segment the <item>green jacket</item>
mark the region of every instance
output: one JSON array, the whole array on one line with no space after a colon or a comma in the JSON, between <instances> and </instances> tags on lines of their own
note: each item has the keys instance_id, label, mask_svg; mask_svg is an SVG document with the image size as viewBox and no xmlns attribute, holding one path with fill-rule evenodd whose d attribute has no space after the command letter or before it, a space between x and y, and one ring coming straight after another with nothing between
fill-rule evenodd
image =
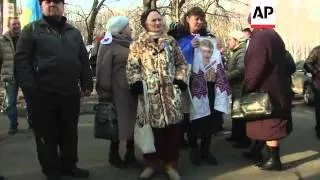
<instances>
[{"instance_id":1,"label":"green jacket","mask_svg":"<svg viewBox=\"0 0 320 180\"><path fill-rule=\"evenodd\" d=\"M1 36L0 37L0 59L1 77L1 81L8 82L12 82L13 78L13 73L14 55L14 47L12 39L8 32Z\"/></svg>"},{"instance_id":2,"label":"green jacket","mask_svg":"<svg viewBox=\"0 0 320 180\"><path fill-rule=\"evenodd\" d=\"M246 43L244 42L242 43L241 43L239 47L233 50L232 49L232 54L230 59L228 61L228 77L229 83L232 89L232 92L233 98L237 98L241 96L242 94L244 78L244 58L246 50Z\"/></svg>"},{"instance_id":3,"label":"green jacket","mask_svg":"<svg viewBox=\"0 0 320 180\"><path fill-rule=\"evenodd\" d=\"M61 94L75 94L79 93L79 82L82 90L92 90L93 86L92 78L90 70L88 55L80 32L73 26L67 23L64 24L61 29L54 28L43 19L30 23L23 29L19 40L17 44L15 60L15 77L21 86L21 88L26 90L26 91L38 88ZM65 17L63 21L67 21Z\"/></svg>"}]
</instances>

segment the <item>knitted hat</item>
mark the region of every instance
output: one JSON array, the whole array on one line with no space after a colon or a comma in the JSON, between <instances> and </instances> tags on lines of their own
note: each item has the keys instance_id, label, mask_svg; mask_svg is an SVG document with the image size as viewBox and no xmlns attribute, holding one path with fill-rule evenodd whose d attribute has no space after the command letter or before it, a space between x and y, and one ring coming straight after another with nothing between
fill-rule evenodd
<instances>
[{"instance_id":1,"label":"knitted hat","mask_svg":"<svg viewBox=\"0 0 320 180\"><path fill-rule=\"evenodd\" d=\"M228 37L231 37L241 42L244 41L245 41L244 33L240 31L233 31L229 33Z\"/></svg>"},{"instance_id":2,"label":"knitted hat","mask_svg":"<svg viewBox=\"0 0 320 180\"><path fill-rule=\"evenodd\" d=\"M118 33L122 31L129 23L129 21L127 17L125 16L113 16L115 17L111 17L107 22L106 26L106 30L112 33L112 32L114 33Z\"/></svg>"}]
</instances>

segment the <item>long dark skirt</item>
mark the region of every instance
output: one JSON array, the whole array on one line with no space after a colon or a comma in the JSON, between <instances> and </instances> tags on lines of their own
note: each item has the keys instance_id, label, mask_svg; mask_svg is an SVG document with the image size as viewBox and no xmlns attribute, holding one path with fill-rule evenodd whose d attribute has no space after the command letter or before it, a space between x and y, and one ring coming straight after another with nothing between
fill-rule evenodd
<instances>
[{"instance_id":1,"label":"long dark skirt","mask_svg":"<svg viewBox=\"0 0 320 180\"><path fill-rule=\"evenodd\" d=\"M210 107L211 113L209 116L204 117L197 119L191 121L189 127L189 131L191 134L198 135L207 134L205 135L216 133L220 129L222 121L221 120L222 116L221 112L217 111L214 109L215 91L215 84L213 83L207 83L208 89L208 94Z\"/></svg>"}]
</instances>

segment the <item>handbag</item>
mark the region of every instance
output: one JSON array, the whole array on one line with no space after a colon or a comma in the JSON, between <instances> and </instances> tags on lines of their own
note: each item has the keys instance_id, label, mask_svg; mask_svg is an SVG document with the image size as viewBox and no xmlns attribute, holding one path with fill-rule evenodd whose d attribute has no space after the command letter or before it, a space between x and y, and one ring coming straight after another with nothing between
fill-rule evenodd
<instances>
[{"instance_id":1,"label":"handbag","mask_svg":"<svg viewBox=\"0 0 320 180\"><path fill-rule=\"evenodd\" d=\"M135 143L137 146L144 154L157 152L156 151L154 143L154 137L153 133L152 128L149 122L149 114L148 116L149 109L149 100L147 94L147 85L144 80L143 82L143 89L144 94L138 96L137 117L137 118L134 131L134 139Z\"/></svg>"},{"instance_id":2,"label":"handbag","mask_svg":"<svg viewBox=\"0 0 320 180\"><path fill-rule=\"evenodd\" d=\"M112 103L101 103L100 101L100 103L96 105L95 109L96 109L94 125L94 137L99 139L118 140L119 133L118 126L117 116L116 112L115 107Z\"/></svg>"},{"instance_id":3,"label":"handbag","mask_svg":"<svg viewBox=\"0 0 320 180\"><path fill-rule=\"evenodd\" d=\"M249 121L252 120L267 119L271 117L272 116L273 108L269 94L264 92L251 92L253 93L246 94L240 98L234 100L232 108L232 119L244 119Z\"/></svg>"},{"instance_id":4,"label":"handbag","mask_svg":"<svg viewBox=\"0 0 320 180\"><path fill-rule=\"evenodd\" d=\"M155 146L154 143L154 137L152 129L149 123L145 124L141 124L137 122L135 126L134 133L134 139L135 143L139 148L142 152L144 154L152 153L156 152Z\"/></svg>"}]
</instances>

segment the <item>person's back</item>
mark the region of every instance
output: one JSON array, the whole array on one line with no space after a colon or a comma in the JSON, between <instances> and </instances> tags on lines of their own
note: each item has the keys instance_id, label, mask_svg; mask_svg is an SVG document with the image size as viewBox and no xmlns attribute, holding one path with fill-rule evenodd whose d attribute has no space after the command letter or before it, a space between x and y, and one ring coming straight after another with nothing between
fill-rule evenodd
<instances>
[{"instance_id":1,"label":"person's back","mask_svg":"<svg viewBox=\"0 0 320 180\"><path fill-rule=\"evenodd\" d=\"M284 43L282 39L278 34L278 33L271 29L266 29L262 30L258 30L254 33L251 41L249 47L257 45L256 43L263 43L263 47L259 46L264 49L254 52L258 47L254 48L249 48L245 58L248 59L255 58L258 52L264 58L257 67L260 69L255 69L255 71L263 70L258 78L255 83L248 83L256 85L253 87L248 87L248 89L253 89L257 88L261 90L271 91L278 91L285 95L288 93L286 88L279 88L285 86L290 86L290 79L291 75L290 68L288 68L286 59L286 52ZM272 82L274 85L272 86L267 85Z\"/></svg>"},{"instance_id":2,"label":"person's back","mask_svg":"<svg viewBox=\"0 0 320 180\"><path fill-rule=\"evenodd\" d=\"M292 59L286 57L286 52L284 43L280 36L272 29L255 29L245 56L245 89L246 93L257 92L267 92L270 98L273 111L271 118L260 117L252 121L247 122L246 127L248 136L256 142L262 142L262 146L255 144L256 148L252 148L248 154L260 161L261 157L261 148L257 147L263 147L263 142L266 140L267 148L270 153L269 159L258 166L263 170L282 170L282 165L279 153L279 140L289 135L292 130L292 122L291 107L292 100L291 87L291 75L294 69ZM248 158L250 156L244 154L244 156Z\"/></svg>"}]
</instances>

